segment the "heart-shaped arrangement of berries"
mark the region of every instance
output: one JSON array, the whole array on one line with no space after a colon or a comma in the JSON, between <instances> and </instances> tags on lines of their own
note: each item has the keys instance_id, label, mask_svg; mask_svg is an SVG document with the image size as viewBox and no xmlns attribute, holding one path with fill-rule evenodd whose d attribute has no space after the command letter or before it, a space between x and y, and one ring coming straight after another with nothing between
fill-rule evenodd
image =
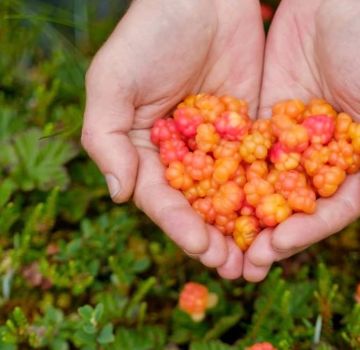
<instances>
[{"instance_id":1,"label":"heart-shaped arrangement of berries","mask_svg":"<svg viewBox=\"0 0 360 350\"><path fill-rule=\"evenodd\" d=\"M275 226L288 218L293 212L314 213L316 209L316 198L332 196L346 178L346 173L352 174L360 170L360 123L355 123L348 114L336 112L330 104L320 99L313 100L307 105L298 100L290 100L278 103L273 106L271 119L261 119L253 121L249 118L247 102L228 96L217 97L208 94L191 95L176 107L171 118L159 119L154 123L151 133L151 141L159 147L161 161L166 167L165 176L171 187L182 191L196 212L200 214L207 223L215 225L223 234L232 236L241 250L245 251L262 228Z\"/></svg>"}]
</instances>

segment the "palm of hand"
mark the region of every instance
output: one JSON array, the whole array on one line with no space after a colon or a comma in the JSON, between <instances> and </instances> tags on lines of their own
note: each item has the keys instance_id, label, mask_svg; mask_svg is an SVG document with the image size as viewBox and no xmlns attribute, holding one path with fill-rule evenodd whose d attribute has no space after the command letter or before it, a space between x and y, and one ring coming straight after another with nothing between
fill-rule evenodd
<instances>
[{"instance_id":1,"label":"palm of hand","mask_svg":"<svg viewBox=\"0 0 360 350\"><path fill-rule=\"evenodd\" d=\"M356 1L350 0L338 7L336 0L318 0L305 3L301 0L287 0L282 3L271 27L266 49L265 62L260 108L260 115L268 116L272 106L276 101L288 98L299 98L305 101L315 97L322 97L329 101L336 109L349 113L354 118L360 121L360 102L358 98L360 91L359 81L360 77L359 43L360 27L355 20L360 15L360 8L358 4L354 7ZM272 263L292 255L312 244L338 231L358 217L360 213L360 173L348 177L334 198L318 200L318 211L312 216L297 214L290 218L273 230L263 230L245 256L244 269L244 278L253 281L259 281L265 277Z\"/></svg>"}]
</instances>

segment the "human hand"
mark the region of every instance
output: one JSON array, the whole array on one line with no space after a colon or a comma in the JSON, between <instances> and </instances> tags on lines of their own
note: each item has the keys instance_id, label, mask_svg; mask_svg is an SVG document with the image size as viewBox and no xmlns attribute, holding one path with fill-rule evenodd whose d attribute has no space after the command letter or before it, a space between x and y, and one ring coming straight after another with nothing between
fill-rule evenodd
<instances>
[{"instance_id":1,"label":"human hand","mask_svg":"<svg viewBox=\"0 0 360 350\"><path fill-rule=\"evenodd\" d=\"M331 103L337 110L348 112L355 120L360 121L360 24L358 20L360 13L360 3L356 0L343 0L340 7L338 0L315 0L311 1L295 0L283 0L272 23L266 45L264 72L259 116L268 117L275 102L290 98L298 98L306 101L315 97L322 97ZM337 193L329 199L318 199L317 210L314 215L298 214L294 215L274 229L267 229L260 233L245 255L243 275L246 280L256 282L265 278L273 262L284 259L337 232L360 216L360 173L348 177Z\"/></svg>"},{"instance_id":2,"label":"human hand","mask_svg":"<svg viewBox=\"0 0 360 350\"><path fill-rule=\"evenodd\" d=\"M163 117L184 97L195 92L204 91L215 94L229 94L249 100L252 114L257 110L261 76L264 39L259 3L254 0L200 0L194 1L136 0L95 57L87 73L86 83L87 97L82 137L82 144L105 176L113 200L118 203L126 201L133 195L135 203L183 249L190 255L195 254L204 265L217 267L220 275L227 278L238 278L242 271L243 256L231 239L226 238L213 227L205 225L200 217L193 210L181 193L169 187L164 178L164 169L160 162L157 151L150 141L150 129L156 119Z\"/></svg>"}]
</instances>

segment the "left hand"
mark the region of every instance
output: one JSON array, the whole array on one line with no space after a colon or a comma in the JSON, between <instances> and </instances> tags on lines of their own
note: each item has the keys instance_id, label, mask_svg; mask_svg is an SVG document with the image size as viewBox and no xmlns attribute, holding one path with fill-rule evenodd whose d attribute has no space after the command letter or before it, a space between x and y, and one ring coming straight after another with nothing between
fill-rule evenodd
<instances>
[{"instance_id":1,"label":"left hand","mask_svg":"<svg viewBox=\"0 0 360 350\"><path fill-rule=\"evenodd\" d=\"M358 20L360 13L360 4L358 0L343 0L340 7L338 0L315 0L311 1L295 0L283 0L272 23L266 45L264 73L260 105L260 116L269 117L272 105L279 100L298 98L306 101L312 98L321 97L328 101L338 110L348 113L356 120L360 122L360 24ZM348 177L336 194L329 199L318 199L316 213L312 215L296 214L275 228L262 230L245 255L243 273L245 280L257 282L265 278L273 262L278 261L293 255L309 246L326 238L342 229L360 216L360 173Z\"/></svg>"}]
</instances>

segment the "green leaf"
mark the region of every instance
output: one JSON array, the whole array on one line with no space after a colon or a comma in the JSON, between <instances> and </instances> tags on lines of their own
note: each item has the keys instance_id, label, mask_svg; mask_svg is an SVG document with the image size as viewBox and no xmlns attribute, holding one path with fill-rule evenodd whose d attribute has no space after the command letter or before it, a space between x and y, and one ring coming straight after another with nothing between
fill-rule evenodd
<instances>
[{"instance_id":1,"label":"green leaf","mask_svg":"<svg viewBox=\"0 0 360 350\"><path fill-rule=\"evenodd\" d=\"M233 315L225 316L216 321L214 327L209 330L205 335L204 340L210 340L219 338L220 336L226 332L231 328L236 325L241 317L241 314L235 314Z\"/></svg>"},{"instance_id":2,"label":"green leaf","mask_svg":"<svg viewBox=\"0 0 360 350\"><path fill-rule=\"evenodd\" d=\"M101 344L106 344L111 343L113 342L115 338L113 332L113 325L110 323L109 323L103 327L97 339L97 341Z\"/></svg>"},{"instance_id":3,"label":"green leaf","mask_svg":"<svg viewBox=\"0 0 360 350\"><path fill-rule=\"evenodd\" d=\"M87 305L80 307L78 310L79 315L86 321L90 321L93 315L94 310L90 305Z\"/></svg>"},{"instance_id":4,"label":"green leaf","mask_svg":"<svg viewBox=\"0 0 360 350\"><path fill-rule=\"evenodd\" d=\"M195 342L191 344L190 349L191 350L235 350L235 348L219 341L212 341L208 342Z\"/></svg>"}]
</instances>

